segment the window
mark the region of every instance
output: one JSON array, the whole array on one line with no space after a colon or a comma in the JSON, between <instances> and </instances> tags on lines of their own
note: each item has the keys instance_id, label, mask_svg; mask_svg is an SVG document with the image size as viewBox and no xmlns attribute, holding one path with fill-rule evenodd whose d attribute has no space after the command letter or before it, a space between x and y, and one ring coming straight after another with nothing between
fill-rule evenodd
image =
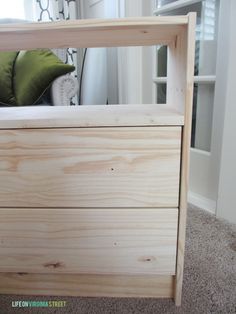
<instances>
[{"instance_id":1,"label":"window","mask_svg":"<svg viewBox=\"0 0 236 314\"><path fill-rule=\"evenodd\" d=\"M156 0L156 9L154 13L157 15L184 15L190 12L197 12L196 41L195 68L195 77L193 109L193 116L192 137L191 146L198 149L209 152L211 148L212 119L213 114L216 72L216 60L217 42L218 26L219 4L219 0L174 0ZM164 47L157 47L156 54L156 71L154 79L157 103L166 103L166 97L167 49Z\"/></svg>"}]
</instances>

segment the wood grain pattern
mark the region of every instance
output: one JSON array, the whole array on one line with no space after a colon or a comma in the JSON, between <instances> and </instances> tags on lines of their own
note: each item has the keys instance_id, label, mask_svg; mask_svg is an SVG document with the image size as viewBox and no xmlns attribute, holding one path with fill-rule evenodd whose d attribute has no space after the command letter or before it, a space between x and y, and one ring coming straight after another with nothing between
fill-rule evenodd
<instances>
[{"instance_id":1,"label":"wood grain pattern","mask_svg":"<svg viewBox=\"0 0 236 314\"><path fill-rule=\"evenodd\" d=\"M74 127L104 127L149 126L178 126L184 124L184 117L173 107L165 105L146 105L98 105L82 106L58 107L44 106L12 108L0 108L0 129L25 128L49 128L58 127L62 128L67 127L69 128Z\"/></svg>"},{"instance_id":2,"label":"wood grain pattern","mask_svg":"<svg viewBox=\"0 0 236 314\"><path fill-rule=\"evenodd\" d=\"M0 293L3 294L39 295L58 296L109 297L150 297L154 298L158 297L165 298L173 298L173 291L174 277L172 276L137 275L133 276L121 275L89 275L67 274L37 274L15 273L0 273Z\"/></svg>"},{"instance_id":3,"label":"wood grain pattern","mask_svg":"<svg viewBox=\"0 0 236 314\"><path fill-rule=\"evenodd\" d=\"M180 199L180 207L178 233L178 243L177 264L176 271L175 294L175 302L177 306L181 305L183 279L184 263L185 239L186 228L187 206L188 183L189 175L190 144L191 137L192 115L193 93L194 74L195 52L195 36L196 14L191 12L188 16L189 20L188 27L183 33L176 43L175 53L173 55L175 65L176 73L179 73L178 78L177 94L174 97L178 100L179 108L181 105L180 103L182 99L184 105L182 109L185 117L185 124L183 128L182 150L181 165ZM182 96L180 90L184 92Z\"/></svg>"},{"instance_id":4,"label":"wood grain pattern","mask_svg":"<svg viewBox=\"0 0 236 314\"><path fill-rule=\"evenodd\" d=\"M175 274L178 209L150 209L146 208L138 209L130 209L126 208L120 209L41 209L10 209L0 209L0 272L54 273L120 274L166 274L171 275Z\"/></svg>"},{"instance_id":5,"label":"wood grain pattern","mask_svg":"<svg viewBox=\"0 0 236 314\"><path fill-rule=\"evenodd\" d=\"M177 17L151 17L103 20L104 19L88 20L78 20L64 21L45 23L34 23L22 24L0 25L0 50L25 50L41 48L63 48L74 47L78 48L83 47L102 47L131 46L163 44L167 44L174 40L176 36L187 23L188 21L186 16L179 16Z\"/></svg>"},{"instance_id":6,"label":"wood grain pattern","mask_svg":"<svg viewBox=\"0 0 236 314\"><path fill-rule=\"evenodd\" d=\"M183 31L177 36L176 41L171 43L168 47L168 65L167 70L168 68L167 79L167 104L173 103L176 109L184 115L185 112L186 84L187 57L186 59L187 52L187 43L186 36L187 30L183 28Z\"/></svg>"},{"instance_id":7,"label":"wood grain pattern","mask_svg":"<svg viewBox=\"0 0 236 314\"><path fill-rule=\"evenodd\" d=\"M114 128L50 129L4 130L0 131L0 207L122 207L178 207L181 127L150 127L148 128Z\"/></svg>"}]
</instances>

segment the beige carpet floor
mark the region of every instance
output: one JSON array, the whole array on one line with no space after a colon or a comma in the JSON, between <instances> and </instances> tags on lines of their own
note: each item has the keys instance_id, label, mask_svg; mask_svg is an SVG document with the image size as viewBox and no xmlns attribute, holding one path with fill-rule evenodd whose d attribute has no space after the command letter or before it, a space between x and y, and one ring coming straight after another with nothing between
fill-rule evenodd
<instances>
[{"instance_id":1,"label":"beige carpet floor","mask_svg":"<svg viewBox=\"0 0 236 314\"><path fill-rule=\"evenodd\" d=\"M213 216L203 211L196 208L190 207L188 213L186 252L182 307L176 308L172 300L144 299L80 298L59 298L67 301L67 306L63 309L57 309L53 308L47 309L40 308L28 309L11 308L11 302L17 300L42 300L57 299L54 297L45 297L19 296L0 295L0 314L25 313L35 313L39 314L44 313L97 314L163 314L167 313L190 314L225 314L236 313L236 226L217 219Z\"/></svg>"}]
</instances>

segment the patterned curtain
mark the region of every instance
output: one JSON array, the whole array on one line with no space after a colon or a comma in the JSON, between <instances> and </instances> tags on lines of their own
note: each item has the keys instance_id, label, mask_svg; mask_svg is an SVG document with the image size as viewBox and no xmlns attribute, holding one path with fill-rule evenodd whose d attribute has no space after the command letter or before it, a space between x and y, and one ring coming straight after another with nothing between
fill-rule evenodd
<instances>
[{"instance_id":1,"label":"patterned curtain","mask_svg":"<svg viewBox=\"0 0 236 314\"><path fill-rule=\"evenodd\" d=\"M77 5L76 0L33 0L34 4L34 10L37 21L49 21L62 20L77 19ZM73 48L67 48L66 50L62 49L55 49L54 52L66 63L74 65L77 69L71 74L78 79L80 77L79 73L78 62L78 53L77 49ZM78 97L76 96L71 100L71 105L78 105Z\"/></svg>"}]
</instances>

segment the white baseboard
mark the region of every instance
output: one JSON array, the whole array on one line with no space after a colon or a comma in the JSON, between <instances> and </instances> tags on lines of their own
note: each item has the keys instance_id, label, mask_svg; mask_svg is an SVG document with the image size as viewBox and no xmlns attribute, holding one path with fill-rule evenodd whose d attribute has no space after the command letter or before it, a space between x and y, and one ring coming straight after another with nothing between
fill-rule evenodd
<instances>
[{"instance_id":1,"label":"white baseboard","mask_svg":"<svg viewBox=\"0 0 236 314\"><path fill-rule=\"evenodd\" d=\"M189 192L188 195L188 202L200 208L205 210L210 213L216 215L216 201L214 201L210 199L204 197L198 194L191 192Z\"/></svg>"}]
</instances>

